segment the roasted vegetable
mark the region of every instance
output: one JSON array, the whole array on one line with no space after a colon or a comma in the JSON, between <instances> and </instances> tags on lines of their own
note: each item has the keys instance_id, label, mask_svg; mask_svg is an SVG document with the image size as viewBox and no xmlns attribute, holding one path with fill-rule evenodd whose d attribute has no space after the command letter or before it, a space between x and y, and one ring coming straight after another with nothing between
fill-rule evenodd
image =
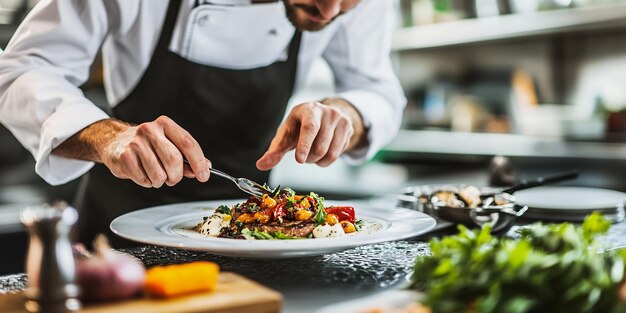
<instances>
[{"instance_id":1,"label":"roasted vegetable","mask_svg":"<svg viewBox=\"0 0 626 313\"><path fill-rule=\"evenodd\" d=\"M340 223L343 229L346 234L355 232L357 231L355 225L352 223L348 221L341 221Z\"/></svg>"},{"instance_id":2,"label":"roasted vegetable","mask_svg":"<svg viewBox=\"0 0 626 313\"><path fill-rule=\"evenodd\" d=\"M313 212L304 209L300 209L295 212L295 216L296 220L303 221L309 220L313 215Z\"/></svg>"},{"instance_id":3,"label":"roasted vegetable","mask_svg":"<svg viewBox=\"0 0 626 313\"><path fill-rule=\"evenodd\" d=\"M355 211L353 207L347 206L333 206L335 207L331 207L325 208L326 213L335 215L338 217L339 221L348 221L352 223L356 222L355 221Z\"/></svg>"},{"instance_id":4,"label":"roasted vegetable","mask_svg":"<svg viewBox=\"0 0 626 313\"><path fill-rule=\"evenodd\" d=\"M326 223L330 225L331 226L335 225L335 224L339 223L339 219L338 219L337 215L333 214L327 214L326 217Z\"/></svg>"}]
</instances>

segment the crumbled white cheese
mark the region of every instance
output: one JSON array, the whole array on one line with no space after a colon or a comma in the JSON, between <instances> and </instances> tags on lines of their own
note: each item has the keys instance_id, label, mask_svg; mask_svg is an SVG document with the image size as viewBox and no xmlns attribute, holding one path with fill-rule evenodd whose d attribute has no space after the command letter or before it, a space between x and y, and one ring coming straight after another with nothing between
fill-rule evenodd
<instances>
[{"instance_id":1,"label":"crumbled white cheese","mask_svg":"<svg viewBox=\"0 0 626 313\"><path fill-rule=\"evenodd\" d=\"M341 224L338 223L332 226L331 227L330 233L328 237L340 237L345 235L345 233L341 225Z\"/></svg>"},{"instance_id":2,"label":"crumbled white cheese","mask_svg":"<svg viewBox=\"0 0 626 313\"><path fill-rule=\"evenodd\" d=\"M316 238L330 238L343 236L346 234L345 233L343 229L339 223L335 224L336 225L331 226L327 223L324 223L326 224L316 226L314 230L313 231L313 236Z\"/></svg>"},{"instance_id":3,"label":"crumbled white cheese","mask_svg":"<svg viewBox=\"0 0 626 313\"><path fill-rule=\"evenodd\" d=\"M229 223L231 218L231 215L224 214L220 213L213 213L209 218L202 222L200 229L200 233L208 237L216 237L219 235L222 228L229 227Z\"/></svg>"},{"instance_id":4,"label":"crumbled white cheese","mask_svg":"<svg viewBox=\"0 0 626 313\"><path fill-rule=\"evenodd\" d=\"M313 231L313 236L316 238L325 238L329 236L330 235L331 227L331 226L327 224L323 224L315 227Z\"/></svg>"}]
</instances>

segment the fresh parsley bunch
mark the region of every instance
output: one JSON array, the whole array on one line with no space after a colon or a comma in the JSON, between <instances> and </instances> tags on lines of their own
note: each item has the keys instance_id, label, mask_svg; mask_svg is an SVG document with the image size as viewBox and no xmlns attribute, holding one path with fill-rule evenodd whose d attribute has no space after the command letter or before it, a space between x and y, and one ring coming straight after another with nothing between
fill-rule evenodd
<instances>
[{"instance_id":1,"label":"fresh parsley bunch","mask_svg":"<svg viewBox=\"0 0 626 313\"><path fill-rule=\"evenodd\" d=\"M589 215L581 227L566 223L555 225L534 224L520 230L516 237L492 237L489 226L473 231L461 226L459 234L430 242L432 255L419 257L415 264L411 287L423 291L425 295L422 302L436 312L516 313L529 312L599 312L606 313L626 312L626 306L618 300L618 290L624 279L626 251L604 251L600 243L596 240L597 236L606 233L610 226L609 222L599 214Z\"/></svg>"}]
</instances>

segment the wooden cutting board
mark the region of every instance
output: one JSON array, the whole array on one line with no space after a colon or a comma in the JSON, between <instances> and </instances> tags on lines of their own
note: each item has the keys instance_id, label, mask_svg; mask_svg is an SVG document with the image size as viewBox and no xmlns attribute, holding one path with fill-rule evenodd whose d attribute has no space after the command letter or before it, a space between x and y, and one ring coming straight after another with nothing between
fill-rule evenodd
<instances>
[{"instance_id":1,"label":"wooden cutting board","mask_svg":"<svg viewBox=\"0 0 626 313\"><path fill-rule=\"evenodd\" d=\"M124 313L168 313L172 312L183 313L236 313L240 312L253 313L272 313L279 312L281 308L282 298L281 294L237 274L231 273L220 273L219 281L216 290L212 292L195 294L168 299L156 299L144 297L125 301L102 304L87 304L79 313L103 313L107 312ZM24 308L24 296L21 292L16 294L0 295L0 312L7 313L20 313L27 312Z\"/></svg>"}]
</instances>

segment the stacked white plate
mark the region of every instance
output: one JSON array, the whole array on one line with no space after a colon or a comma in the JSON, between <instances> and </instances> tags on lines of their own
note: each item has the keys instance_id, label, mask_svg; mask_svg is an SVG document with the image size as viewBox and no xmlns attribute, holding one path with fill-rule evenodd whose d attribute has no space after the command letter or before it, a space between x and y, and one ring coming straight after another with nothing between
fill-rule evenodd
<instances>
[{"instance_id":1,"label":"stacked white plate","mask_svg":"<svg viewBox=\"0 0 626 313\"><path fill-rule=\"evenodd\" d=\"M528 206L528 211L524 214L524 218L554 221L563 221L582 222L586 216L596 211L601 213L608 219L613 222L619 222L624 220L624 207L626 203L626 193L605 189L581 187L540 187L519 191L514 194L517 204L523 206Z\"/></svg>"}]
</instances>

